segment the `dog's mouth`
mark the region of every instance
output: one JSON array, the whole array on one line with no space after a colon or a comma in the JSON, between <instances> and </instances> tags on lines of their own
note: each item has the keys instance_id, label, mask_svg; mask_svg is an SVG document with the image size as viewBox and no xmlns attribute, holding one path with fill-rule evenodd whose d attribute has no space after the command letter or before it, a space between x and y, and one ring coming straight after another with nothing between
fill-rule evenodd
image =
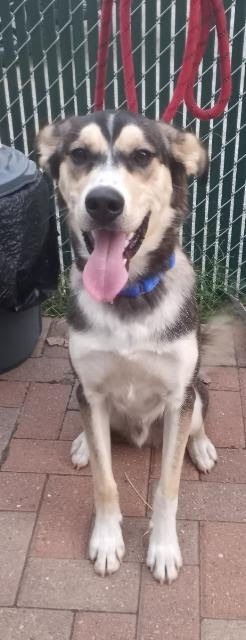
<instances>
[{"instance_id":1,"label":"dog's mouth","mask_svg":"<svg viewBox=\"0 0 246 640\"><path fill-rule=\"evenodd\" d=\"M129 262L139 249L145 237L148 227L150 213L148 213L141 224L135 232L128 235L122 231L112 231L104 229L100 229L92 232L83 232L85 243L90 255L85 266L83 273L83 282L86 289L90 295L98 301L111 302L119 293L125 285L128 279L128 274Z\"/></svg>"}]
</instances>

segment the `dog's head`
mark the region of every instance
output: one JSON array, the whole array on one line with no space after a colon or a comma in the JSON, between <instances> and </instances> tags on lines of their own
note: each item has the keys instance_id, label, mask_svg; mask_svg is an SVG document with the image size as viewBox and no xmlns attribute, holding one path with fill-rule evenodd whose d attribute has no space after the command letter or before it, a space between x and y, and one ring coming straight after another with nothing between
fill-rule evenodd
<instances>
[{"instance_id":1,"label":"dog's head","mask_svg":"<svg viewBox=\"0 0 246 640\"><path fill-rule=\"evenodd\" d=\"M68 218L75 250L78 255L83 255L83 245L85 240L88 260L83 272L84 285L96 299L110 301L120 292L127 280L145 271L148 266L148 259L160 246L170 228L177 228L186 211L186 176L201 174L207 165L207 153L193 134L179 131L164 123L152 121L142 116L126 112L99 112L85 117L73 117L44 128L38 136L38 147L41 166L49 170L52 176L57 179L60 191L68 207L69 213Z\"/></svg>"}]
</instances>

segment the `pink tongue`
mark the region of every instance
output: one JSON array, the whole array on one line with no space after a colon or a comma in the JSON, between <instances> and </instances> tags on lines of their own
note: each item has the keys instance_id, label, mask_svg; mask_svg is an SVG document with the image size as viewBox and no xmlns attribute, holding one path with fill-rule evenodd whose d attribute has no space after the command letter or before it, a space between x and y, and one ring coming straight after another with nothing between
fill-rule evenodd
<instances>
[{"instance_id":1,"label":"pink tongue","mask_svg":"<svg viewBox=\"0 0 246 640\"><path fill-rule=\"evenodd\" d=\"M104 301L111 302L125 285L128 279L128 274L123 256L126 238L126 234L122 232L113 232L102 230L96 232L94 238L95 244L93 252L90 256L85 266L83 273L83 282L86 289L90 295L98 301Z\"/></svg>"}]
</instances>

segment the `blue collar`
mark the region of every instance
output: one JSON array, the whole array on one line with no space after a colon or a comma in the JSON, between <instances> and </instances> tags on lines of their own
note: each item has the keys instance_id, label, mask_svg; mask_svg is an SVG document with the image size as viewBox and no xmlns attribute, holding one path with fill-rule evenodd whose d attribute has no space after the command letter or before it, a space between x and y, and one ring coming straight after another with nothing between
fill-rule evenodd
<instances>
[{"instance_id":1,"label":"blue collar","mask_svg":"<svg viewBox=\"0 0 246 640\"><path fill-rule=\"evenodd\" d=\"M162 273L155 274L157 275L147 277L132 284L124 288L118 295L121 296L134 298L144 294L149 293L158 285L161 279ZM176 254L172 253L168 260L168 269L174 268L175 264L175 255Z\"/></svg>"}]
</instances>

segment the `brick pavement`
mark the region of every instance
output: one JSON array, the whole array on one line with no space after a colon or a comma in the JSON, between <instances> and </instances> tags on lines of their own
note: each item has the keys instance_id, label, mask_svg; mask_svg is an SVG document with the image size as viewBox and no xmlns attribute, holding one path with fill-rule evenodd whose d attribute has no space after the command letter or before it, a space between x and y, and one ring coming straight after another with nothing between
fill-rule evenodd
<instances>
[{"instance_id":1,"label":"brick pavement","mask_svg":"<svg viewBox=\"0 0 246 640\"><path fill-rule=\"evenodd\" d=\"M178 579L171 587L161 586L154 581L144 564L147 542L148 515L145 506L126 481L124 471L146 500L151 500L160 467L160 453L146 449L140 450L114 444L113 457L124 519L123 529L127 552L120 572L104 580L96 576L88 559L88 541L93 515L91 476L89 467L78 472L70 466L69 451L71 440L80 432L80 418L74 390L75 384L64 345L49 346L46 340L48 333L53 339L62 324L45 319L42 335L32 357L17 369L0 376L0 556L1 578L0 601L0 640L222 640L244 640L246 636L246 462L245 436L246 415L246 326L238 319L214 320L218 341L208 348L204 357L211 399L206 428L218 449L219 463L210 475L201 476L186 457L182 475L178 527L184 565ZM63 323L61 335L65 336Z\"/></svg>"}]
</instances>

